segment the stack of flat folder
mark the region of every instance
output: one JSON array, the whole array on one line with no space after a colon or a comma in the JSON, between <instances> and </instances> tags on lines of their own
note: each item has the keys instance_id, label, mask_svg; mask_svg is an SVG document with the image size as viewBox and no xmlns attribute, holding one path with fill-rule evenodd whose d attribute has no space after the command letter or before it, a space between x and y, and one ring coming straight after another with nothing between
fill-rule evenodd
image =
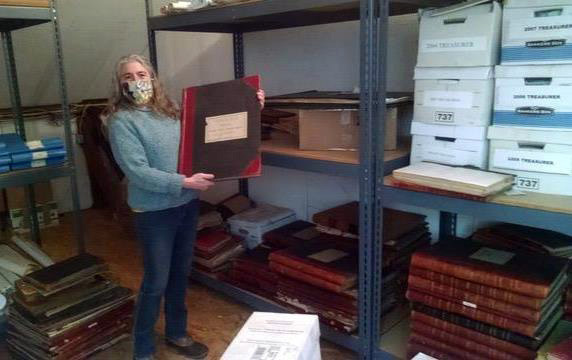
<instances>
[{"instance_id":1,"label":"stack of flat folder","mask_svg":"<svg viewBox=\"0 0 572 360\"><path fill-rule=\"evenodd\" d=\"M407 297L413 304L409 350L411 354L422 352L440 359L535 359L536 352L551 330L563 315L563 296L568 280L566 259L547 255L510 251L505 248L495 248L473 241L462 239L451 239L417 252L412 257L408 283Z\"/></svg>"},{"instance_id":2,"label":"stack of flat folder","mask_svg":"<svg viewBox=\"0 0 572 360\"><path fill-rule=\"evenodd\" d=\"M134 298L132 291L118 285L110 279L108 266L101 259L89 254L82 254L28 274L16 282L16 290L12 297L13 302L8 315L8 330L6 342L11 353L16 359L64 359L69 360L84 359L93 354L109 347L121 340L128 337L131 329Z\"/></svg>"},{"instance_id":3,"label":"stack of flat folder","mask_svg":"<svg viewBox=\"0 0 572 360\"><path fill-rule=\"evenodd\" d=\"M228 233L223 227L214 227L204 229L198 232L195 244L194 261L196 268L207 273L215 273L229 268L230 264L230 260L240 254L245 250L241 239Z\"/></svg>"},{"instance_id":4,"label":"stack of flat folder","mask_svg":"<svg viewBox=\"0 0 572 360\"><path fill-rule=\"evenodd\" d=\"M18 134L11 133L0 135L0 173L14 170L18 170L38 167L59 165L65 162L67 153L64 147L64 141L60 138L52 137L34 141L24 142Z\"/></svg>"}]
</instances>

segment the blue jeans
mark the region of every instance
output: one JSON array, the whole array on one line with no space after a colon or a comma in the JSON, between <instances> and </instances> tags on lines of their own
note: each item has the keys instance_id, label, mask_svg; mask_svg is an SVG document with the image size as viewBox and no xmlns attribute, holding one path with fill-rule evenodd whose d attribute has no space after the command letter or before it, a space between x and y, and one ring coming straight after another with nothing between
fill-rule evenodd
<instances>
[{"instance_id":1,"label":"blue jeans","mask_svg":"<svg viewBox=\"0 0 572 360\"><path fill-rule=\"evenodd\" d=\"M189 275L191 267L198 217L199 201L195 199L184 205L159 211L136 213L135 218L135 226L138 239L142 246L144 273L135 311L134 338L134 350L135 356L140 357L151 355L155 352L154 336L154 328L159 315L161 301L164 295L164 307L166 323L165 336L171 339L178 339L187 335L187 313L185 301Z\"/></svg>"}]
</instances>

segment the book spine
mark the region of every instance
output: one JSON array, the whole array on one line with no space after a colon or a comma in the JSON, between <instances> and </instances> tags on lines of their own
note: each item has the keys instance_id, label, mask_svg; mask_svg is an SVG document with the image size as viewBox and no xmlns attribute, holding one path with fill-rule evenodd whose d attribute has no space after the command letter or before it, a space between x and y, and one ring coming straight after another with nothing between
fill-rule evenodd
<instances>
[{"instance_id":1,"label":"book spine","mask_svg":"<svg viewBox=\"0 0 572 360\"><path fill-rule=\"evenodd\" d=\"M486 311L497 312L504 314L508 317L519 319L522 321L536 323L541 319L541 312L521 307L495 299L476 294L456 288L443 285L439 283L416 276L410 273L408 280L408 284L416 288L425 290L429 293L433 293L442 295L452 299L458 300L460 304L465 304L469 306L487 309Z\"/></svg>"},{"instance_id":2,"label":"book spine","mask_svg":"<svg viewBox=\"0 0 572 360\"><path fill-rule=\"evenodd\" d=\"M181 115L181 129L178 166L178 173L190 176L193 174L193 164L194 148L193 144L194 140L195 116L195 104L196 90L193 88L183 89L183 95Z\"/></svg>"},{"instance_id":3,"label":"book spine","mask_svg":"<svg viewBox=\"0 0 572 360\"><path fill-rule=\"evenodd\" d=\"M410 274L446 285L452 287L460 289L491 298L536 310L541 309L544 301L541 299L525 296L512 292L477 283L456 278L443 273L440 273L417 267L412 265L410 268Z\"/></svg>"},{"instance_id":4,"label":"book spine","mask_svg":"<svg viewBox=\"0 0 572 360\"><path fill-rule=\"evenodd\" d=\"M478 321L452 313L448 312L419 303L413 303L412 306L415 311L425 314L462 327L474 330L480 333L494 337L534 351L539 347L540 343L538 340L528 337Z\"/></svg>"},{"instance_id":5,"label":"book spine","mask_svg":"<svg viewBox=\"0 0 572 360\"><path fill-rule=\"evenodd\" d=\"M356 283L356 278L355 274L342 273L329 268L323 268L318 265L300 258L295 259L280 251L270 253L269 258L270 262L276 262L295 269L299 271L307 273L313 276L321 278L329 282L335 283L345 287L348 287Z\"/></svg>"},{"instance_id":6,"label":"book spine","mask_svg":"<svg viewBox=\"0 0 572 360\"><path fill-rule=\"evenodd\" d=\"M320 278L315 277L305 273L276 262L271 261L269 265L272 270L278 273L310 284L318 287L336 292L341 292L347 288L335 283L329 282Z\"/></svg>"},{"instance_id":7,"label":"book spine","mask_svg":"<svg viewBox=\"0 0 572 360\"><path fill-rule=\"evenodd\" d=\"M58 165L65 163L65 157L58 157L56 158L49 158L41 160L36 160L25 162L14 163L10 166L12 170L17 170L33 168Z\"/></svg>"},{"instance_id":8,"label":"book spine","mask_svg":"<svg viewBox=\"0 0 572 360\"><path fill-rule=\"evenodd\" d=\"M550 290L549 286L541 284L535 284L502 274L495 273L472 266L466 266L449 263L424 252L417 252L412 256L411 265L417 267L430 270L441 273L448 274L454 277L486 285L511 291L524 295L542 299L548 296Z\"/></svg>"},{"instance_id":9,"label":"book spine","mask_svg":"<svg viewBox=\"0 0 572 360\"><path fill-rule=\"evenodd\" d=\"M479 344L480 351L484 349L495 349L503 353L507 353L520 359L534 359L536 356L536 352L500 339L487 335L478 332L440 319L418 312L414 310L411 314L412 324L413 329L417 328L421 333L427 333L421 330L421 323L442 332L456 335L459 339L459 344L461 344L463 339L468 339ZM484 355L488 355L485 351ZM490 357L495 356L491 354Z\"/></svg>"},{"instance_id":10,"label":"book spine","mask_svg":"<svg viewBox=\"0 0 572 360\"><path fill-rule=\"evenodd\" d=\"M457 344L453 345L449 344L422 334L413 330L410 335L410 342L424 345L432 349L448 354L450 354L452 359L463 360L491 360L491 358L479 355L474 352L465 350L457 346Z\"/></svg>"},{"instance_id":11,"label":"book spine","mask_svg":"<svg viewBox=\"0 0 572 360\"><path fill-rule=\"evenodd\" d=\"M65 157L67 154L65 148L61 148L57 149L52 149L40 151L32 151L23 153L13 154L11 155L13 163L30 162L35 160L39 160L51 158L58 158Z\"/></svg>"},{"instance_id":12,"label":"book spine","mask_svg":"<svg viewBox=\"0 0 572 360\"><path fill-rule=\"evenodd\" d=\"M535 335L536 326L520 322L504 317L486 312L481 310L458 304L414 290L408 288L406 295L407 299L414 302L418 302L446 311L451 312L465 316L469 318L506 329L531 337Z\"/></svg>"}]
</instances>

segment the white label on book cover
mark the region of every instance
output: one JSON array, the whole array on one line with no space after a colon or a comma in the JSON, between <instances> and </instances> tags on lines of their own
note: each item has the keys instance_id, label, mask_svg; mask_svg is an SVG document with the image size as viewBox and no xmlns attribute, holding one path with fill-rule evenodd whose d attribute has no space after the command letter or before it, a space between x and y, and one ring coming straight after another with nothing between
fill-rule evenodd
<instances>
[{"instance_id":1,"label":"white label on book cover","mask_svg":"<svg viewBox=\"0 0 572 360\"><path fill-rule=\"evenodd\" d=\"M248 135L248 119L247 112L242 112L238 113L235 113L209 117L206 118L205 137L205 143L210 143L241 139L245 139Z\"/></svg>"},{"instance_id":2,"label":"white label on book cover","mask_svg":"<svg viewBox=\"0 0 572 360\"><path fill-rule=\"evenodd\" d=\"M421 41L421 46L419 50L421 52L429 53L442 52L452 52L475 51L483 51L487 49L488 41L486 36L479 36L477 37L462 37L458 38L436 39L426 39Z\"/></svg>"},{"instance_id":3,"label":"white label on book cover","mask_svg":"<svg viewBox=\"0 0 572 360\"><path fill-rule=\"evenodd\" d=\"M26 146L31 150L35 150L44 147L42 143L42 141L38 140L36 141L30 141L26 142Z\"/></svg>"},{"instance_id":4,"label":"white label on book cover","mask_svg":"<svg viewBox=\"0 0 572 360\"><path fill-rule=\"evenodd\" d=\"M558 41L553 43L541 42L537 44L528 44L526 45L540 48L545 47L552 47L566 44L566 38L572 38L572 16L548 16L550 17L526 18L509 20L508 34L507 38L509 41L518 40L544 39Z\"/></svg>"},{"instance_id":5,"label":"white label on book cover","mask_svg":"<svg viewBox=\"0 0 572 360\"><path fill-rule=\"evenodd\" d=\"M474 96L472 92L466 91L424 91L423 106L428 107L454 108L463 109L471 109L473 104Z\"/></svg>"},{"instance_id":6,"label":"white label on book cover","mask_svg":"<svg viewBox=\"0 0 572 360\"><path fill-rule=\"evenodd\" d=\"M465 301L462 301L462 304L465 306L470 307L476 309L477 307L477 305L476 304Z\"/></svg>"},{"instance_id":7,"label":"white label on book cover","mask_svg":"<svg viewBox=\"0 0 572 360\"><path fill-rule=\"evenodd\" d=\"M324 263L329 263L340 259L348 255L346 252L335 249L328 249L312 254L307 257Z\"/></svg>"},{"instance_id":8,"label":"white label on book cover","mask_svg":"<svg viewBox=\"0 0 572 360\"><path fill-rule=\"evenodd\" d=\"M47 162L44 160L35 160L31 162L31 167L34 168L39 167L43 167L47 165Z\"/></svg>"},{"instance_id":9,"label":"white label on book cover","mask_svg":"<svg viewBox=\"0 0 572 360\"><path fill-rule=\"evenodd\" d=\"M470 256L470 258L500 265L504 265L513 258L515 254L513 253L486 247L482 247L477 251Z\"/></svg>"},{"instance_id":10,"label":"white label on book cover","mask_svg":"<svg viewBox=\"0 0 572 360\"><path fill-rule=\"evenodd\" d=\"M513 109L518 113L525 115L551 115L562 108L572 108L572 86L541 86L529 85L531 86L507 87L497 87L497 101L496 109Z\"/></svg>"},{"instance_id":11,"label":"white label on book cover","mask_svg":"<svg viewBox=\"0 0 572 360\"><path fill-rule=\"evenodd\" d=\"M541 181L540 178L536 178L524 177L517 176L515 180L515 182L514 186L521 189L528 190L540 190L540 185Z\"/></svg>"},{"instance_id":12,"label":"white label on book cover","mask_svg":"<svg viewBox=\"0 0 572 360\"><path fill-rule=\"evenodd\" d=\"M32 154L33 160L46 159L48 156L48 152L46 151L40 151L36 152L33 152Z\"/></svg>"},{"instance_id":13,"label":"white label on book cover","mask_svg":"<svg viewBox=\"0 0 572 360\"><path fill-rule=\"evenodd\" d=\"M498 168L547 173L572 175L572 154L560 153L549 153L534 151L525 151L502 149L495 149L493 157L493 166Z\"/></svg>"}]
</instances>

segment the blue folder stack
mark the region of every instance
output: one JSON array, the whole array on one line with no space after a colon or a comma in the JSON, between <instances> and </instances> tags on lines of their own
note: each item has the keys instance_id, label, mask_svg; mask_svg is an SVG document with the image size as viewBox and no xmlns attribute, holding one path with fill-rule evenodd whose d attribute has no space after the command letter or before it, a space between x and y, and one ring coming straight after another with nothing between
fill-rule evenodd
<instances>
[{"instance_id":1,"label":"blue folder stack","mask_svg":"<svg viewBox=\"0 0 572 360\"><path fill-rule=\"evenodd\" d=\"M63 140L56 137L47 138L40 140L24 142L17 133L0 134L0 173L12 170L18 170L38 167L58 165L63 164L66 159L66 152Z\"/></svg>"}]
</instances>

